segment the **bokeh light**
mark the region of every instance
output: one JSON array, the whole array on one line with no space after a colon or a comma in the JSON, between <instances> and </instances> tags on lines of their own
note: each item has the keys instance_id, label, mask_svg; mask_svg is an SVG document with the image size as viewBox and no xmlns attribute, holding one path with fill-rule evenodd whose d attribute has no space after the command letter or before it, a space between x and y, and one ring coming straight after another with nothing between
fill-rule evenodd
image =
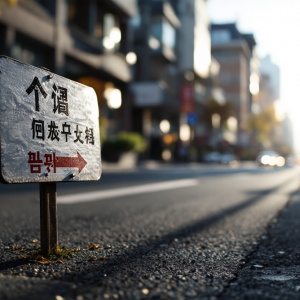
<instances>
[{"instance_id":1,"label":"bokeh light","mask_svg":"<svg viewBox=\"0 0 300 300\"><path fill-rule=\"evenodd\" d=\"M172 154L170 150L167 149L162 152L162 156L163 160L167 161L171 160L172 156Z\"/></svg>"},{"instance_id":2,"label":"bokeh light","mask_svg":"<svg viewBox=\"0 0 300 300\"><path fill-rule=\"evenodd\" d=\"M161 131L164 133L168 133L170 130L170 124L168 120L163 120L161 121L159 126Z\"/></svg>"},{"instance_id":3,"label":"bokeh light","mask_svg":"<svg viewBox=\"0 0 300 300\"><path fill-rule=\"evenodd\" d=\"M128 54L127 52L126 59L127 63L131 65L134 65L137 61L137 55L133 52L129 52Z\"/></svg>"}]
</instances>

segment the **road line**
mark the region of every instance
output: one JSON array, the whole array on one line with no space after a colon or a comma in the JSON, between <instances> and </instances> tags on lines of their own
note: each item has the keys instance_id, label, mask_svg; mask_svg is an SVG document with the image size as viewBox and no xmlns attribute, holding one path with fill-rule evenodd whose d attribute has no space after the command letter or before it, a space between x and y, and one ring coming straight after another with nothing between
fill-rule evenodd
<instances>
[{"instance_id":1,"label":"road line","mask_svg":"<svg viewBox=\"0 0 300 300\"><path fill-rule=\"evenodd\" d=\"M62 204L69 204L85 202L103 200L111 198L121 197L131 195L161 191L174 189L199 185L199 179L185 179L183 180L176 180L164 182L157 183L153 183L129 187L112 189L108 190L98 191L84 193L67 195L65 196L58 196L57 203Z\"/></svg>"}]
</instances>

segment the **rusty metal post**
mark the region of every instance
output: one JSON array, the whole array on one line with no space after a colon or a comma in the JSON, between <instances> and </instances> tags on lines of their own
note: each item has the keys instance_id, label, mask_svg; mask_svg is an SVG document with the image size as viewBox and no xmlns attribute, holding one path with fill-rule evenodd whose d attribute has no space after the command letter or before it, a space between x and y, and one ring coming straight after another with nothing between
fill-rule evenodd
<instances>
[{"instance_id":1,"label":"rusty metal post","mask_svg":"<svg viewBox=\"0 0 300 300\"><path fill-rule=\"evenodd\" d=\"M48 256L57 248L58 242L58 238L57 215L57 206L56 199L57 195L56 190L56 183L39 183L40 191L40 218L41 240L41 254L44 256Z\"/></svg>"}]
</instances>

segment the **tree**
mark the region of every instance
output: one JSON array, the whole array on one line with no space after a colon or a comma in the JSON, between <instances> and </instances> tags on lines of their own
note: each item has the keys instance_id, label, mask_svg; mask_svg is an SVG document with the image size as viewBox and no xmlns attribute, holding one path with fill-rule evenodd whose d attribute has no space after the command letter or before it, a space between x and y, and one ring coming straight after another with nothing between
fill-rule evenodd
<instances>
[{"instance_id":1,"label":"tree","mask_svg":"<svg viewBox=\"0 0 300 300\"><path fill-rule=\"evenodd\" d=\"M253 132L253 133L256 137L257 142L258 142L263 145L271 145L272 143L272 130L275 126L279 124L279 123L276 117L276 113L275 109L273 105L265 107L259 114L254 114L252 113L249 118L247 124L247 128L249 132Z\"/></svg>"}]
</instances>

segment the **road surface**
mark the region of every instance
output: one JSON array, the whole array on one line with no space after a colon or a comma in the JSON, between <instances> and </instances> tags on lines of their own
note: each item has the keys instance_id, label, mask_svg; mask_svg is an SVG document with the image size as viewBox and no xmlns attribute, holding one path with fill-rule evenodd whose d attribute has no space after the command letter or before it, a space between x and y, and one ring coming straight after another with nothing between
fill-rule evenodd
<instances>
[{"instance_id":1,"label":"road surface","mask_svg":"<svg viewBox=\"0 0 300 300\"><path fill-rule=\"evenodd\" d=\"M231 285L238 280L241 272L257 251L262 241L292 197L298 193L300 169L296 167L292 168L261 168L251 164L243 164L236 168L214 165L189 164L191 165L145 167L132 170L106 171L99 182L58 184L58 211L59 243L69 248L79 248L74 258L65 260L59 264L55 260L48 266L18 259L21 250L10 251L13 245L20 245L28 251L37 247L40 240L39 225L39 197L37 184L17 185L0 185L0 299L74 299L78 300L91 299L196 299L232 299ZM91 243L101 246L95 250L86 250ZM96 261L88 261L92 257L96 257Z\"/></svg>"}]
</instances>

